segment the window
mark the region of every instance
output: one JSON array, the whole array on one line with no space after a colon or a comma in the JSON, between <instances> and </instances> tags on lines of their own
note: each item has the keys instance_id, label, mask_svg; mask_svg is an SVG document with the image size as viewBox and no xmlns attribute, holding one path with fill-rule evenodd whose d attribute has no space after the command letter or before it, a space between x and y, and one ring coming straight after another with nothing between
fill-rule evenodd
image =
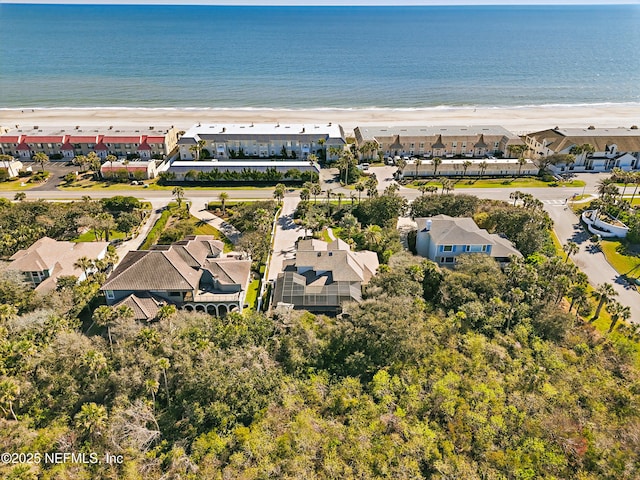
<instances>
[{"instance_id":1,"label":"window","mask_svg":"<svg viewBox=\"0 0 640 480\"><path fill-rule=\"evenodd\" d=\"M415 144L413 143L410 144L410 149L413 150L414 150Z\"/></svg>"},{"instance_id":2,"label":"window","mask_svg":"<svg viewBox=\"0 0 640 480\"><path fill-rule=\"evenodd\" d=\"M447 245L443 246L443 251L448 252L454 251L453 250L453 246L451 245Z\"/></svg>"},{"instance_id":3,"label":"window","mask_svg":"<svg viewBox=\"0 0 640 480\"><path fill-rule=\"evenodd\" d=\"M457 146L457 142L455 141L453 142L452 143L452 148L456 148Z\"/></svg>"},{"instance_id":4,"label":"window","mask_svg":"<svg viewBox=\"0 0 640 480\"><path fill-rule=\"evenodd\" d=\"M169 296L172 297L180 297L181 295L181 293L179 292L169 292Z\"/></svg>"},{"instance_id":5,"label":"window","mask_svg":"<svg viewBox=\"0 0 640 480\"><path fill-rule=\"evenodd\" d=\"M487 250L487 245L483 245L482 248L482 252L486 252Z\"/></svg>"},{"instance_id":6,"label":"window","mask_svg":"<svg viewBox=\"0 0 640 480\"><path fill-rule=\"evenodd\" d=\"M445 263L453 263L454 261L454 257L445 257L444 262Z\"/></svg>"},{"instance_id":7,"label":"window","mask_svg":"<svg viewBox=\"0 0 640 480\"><path fill-rule=\"evenodd\" d=\"M106 298L111 300L115 298L115 296L113 290L106 290L105 293Z\"/></svg>"},{"instance_id":8,"label":"window","mask_svg":"<svg viewBox=\"0 0 640 480\"><path fill-rule=\"evenodd\" d=\"M424 149L424 143L420 143L419 146L420 149Z\"/></svg>"},{"instance_id":9,"label":"window","mask_svg":"<svg viewBox=\"0 0 640 480\"><path fill-rule=\"evenodd\" d=\"M466 245L465 248L465 252L469 252L471 251L471 247L470 245Z\"/></svg>"}]
</instances>

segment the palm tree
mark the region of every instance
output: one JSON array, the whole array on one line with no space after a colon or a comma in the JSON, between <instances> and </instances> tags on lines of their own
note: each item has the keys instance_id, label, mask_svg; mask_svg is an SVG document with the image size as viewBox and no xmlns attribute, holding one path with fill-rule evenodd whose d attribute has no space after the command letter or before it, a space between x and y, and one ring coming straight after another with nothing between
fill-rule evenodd
<instances>
[{"instance_id":1,"label":"palm tree","mask_svg":"<svg viewBox=\"0 0 640 480\"><path fill-rule=\"evenodd\" d=\"M106 408L93 402L82 404L80 411L76 414L75 419L77 426L81 428L86 433L93 435L98 433L106 426L107 414Z\"/></svg>"},{"instance_id":2,"label":"palm tree","mask_svg":"<svg viewBox=\"0 0 640 480\"><path fill-rule=\"evenodd\" d=\"M630 172L631 181L635 186L630 202L630 205L633 206L633 202L637 192L638 188L640 185L640 172Z\"/></svg>"},{"instance_id":3,"label":"palm tree","mask_svg":"<svg viewBox=\"0 0 640 480\"><path fill-rule=\"evenodd\" d=\"M356 183L355 188L358 193L358 203L360 203L361 198L361 194L366 188L366 186L364 182L360 181Z\"/></svg>"},{"instance_id":4,"label":"palm tree","mask_svg":"<svg viewBox=\"0 0 640 480\"><path fill-rule=\"evenodd\" d=\"M436 157L431 161L433 162L434 170L433 176L435 177L437 173L437 171L439 167L442 163L442 159L440 157Z\"/></svg>"},{"instance_id":5,"label":"palm tree","mask_svg":"<svg viewBox=\"0 0 640 480\"><path fill-rule=\"evenodd\" d=\"M513 157L518 158L522 157L524 153L527 149L527 146L523 144L513 144L508 146L508 150L510 154Z\"/></svg>"},{"instance_id":6,"label":"palm tree","mask_svg":"<svg viewBox=\"0 0 640 480\"><path fill-rule=\"evenodd\" d=\"M515 191L511 193L510 192L509 198L514 200L514 201L513 205L516 206L517 201L523 198L524 193L520 191Z\"/></svg>"},{"instance_id":7,"label":"palm tree","mask_svg":"<svg viewBox=\"0 0 640 480\"><path fill-rule=\"evenodd\" d=\"M618 301L613 301L606 306L607 310L610 314L611 318L610 326L607 333L611 333L614 329L617 323L621 317L625 321L629 319L631 315L630 307L621 305Z\"/></svg>"},{"instance_id":8,"label":"palm tree","mask_svg":"<svg viewBox=\"0 0 640 480\"><path fill-rule=\"evenodd\" d=\"M481 178L484 174L488 166L488 163L485 161L484 161L479 164L481 172L480 173Z\"/></svg>"},{"instance_id":9,"label":"palm tree","mask_svg":"<svg viewBox=\"0 0 640 480\"><path fill-rule=\"evenodd\" d=\"M562 247L563 251L567 253L567 255L565 259L565 263L567 263L569 259L570 255L577 253L579 251L579 247L576 242L570 241Z\"/></svg>"},{"instance_id":10,"label":"palm tree","mask_svg":"<svg viewBox=\"0 0 640 480\"><path fill-rule=\"evenodd\" d=\"M340 192L339 192L334 195L338 198L338 208L340 211L342 199L344 197L344 193Z\"/></svg>"},{"instance_id":11,"label":"palm tree","mask_svg":"<svg viewBox=\"0 0 640 480\"><path fill-rule=\"evenodd\" d=\"M415 178L419 177L418 176L418 172L419 168L422 163L422 161L418 158L416 158L415 161Z\"/></svg>"},{"instance_id":12,"label":"palm tree","mask_svg":"<svg viewBox=\"0 0 640 480\"><path fill-rule=\"evenodd\" d=\"M281 204L286 192L286 187L284 184L280 183L275 186L275 187L273 195L275 200L280 204Z\"/></svg>"},{"instance_id":13,"label":"palm tree","mask_svg":"<svg viewBox=\"0 0 640 480\"><path fill-rule=\"evenodd\" d=\"M375 250L379 245L382 240L382 230L380 226L376 225L370 225L365 228L363 233L363 237L367 246Z\"/></svg>"},{"instance_id":14,"label":"palm tree","mask_svg":"<svg viewBox=\"0 0 640 480\"><path fill-rule=\"evenodd\" d=\"M100 327L106 327L108 335L111 350L113 345L111 333L111 328L115 323L116 319L116 315L113 309L108 306L104 305L96 308L93 313L92 317L92 321Z\"/></svg>"},{"instance_id":15,"label":"palm tree","mask_svg":"<svg viewBox=\"0 0 640 480\"><path fill-rule=\"evenodd\" d=\"M184 188L179 186L175 186L172 191L172 195L175 197L178 204L178 208L180 208L182 203L182 200L184 196Z\"/></svg>"},{"instance_id":16,"label":"palm tree","mask_svg":"<svg viewBox=\"0 0 640 480\"><path fill-rule=\"evenodd\" d=\"M33 158L34 162L39 163L41 166L42 172L44 172L44 168L45 164L49 162L49 158L45 153L41 152L36 152Z\"/></svg>"},{"instance_id":17,"label":"palm tree","mask_svg":"<svg viewBox=\"0 0 640 480\"><path fill-rule=\"evenodd\" d=\"M168 405L170 405L170 398L168 384L166 371L167 372L171 365L169 359L162 357L157 360L157 364L161 371L162 372L167 400Z\"/></svg>"},{"instance_id":18,"label":"palm tree","mask_svg":"<svg viewBox=\"0 0 640 480\"><path fill-rule=\"evenodd\" d=\"M520 157L518 160L519 169L518 172L518 176L522 175L521 174L522 167L526 164L526 160L524 157Z\"/></svg>"},{"instance_id":19,"label":"palm tree","mask_svg":"<svg viewBox=\"0 0 640 480\"><path fill-rule=\"evenodd\" d=\"M593 295L593 296L599 300L599 302L594 315L591 320L593 321L599 318L600 313L602 308L604 304L610 302L614 296L618 295L614 288L611 284L605 282L597 287Z\"/></svg>"},{"instance_id":20,"label":"palm tree","mask_svg":"<svg viewBox=\"0 0 640 480\"><path fill-rule=\"evenodd\" d=\"M322 191L321 187L319 183L312 183L309 189L311 194L314 196L314 205L318 204L317 203L317 195L319 195Z\"/></svg>"},{"instance_id":21,"label":"palm tree","mask_svg":"<svg viewBox=\"0 0 640 480\"><path fill-rule=\"evenodd\" d=\"M463 169L463 178L466 177L467 171L469 167L474 163L469 160L467 160L462 163Z\"/></svg>"},{"instance_id":22,"label":"palm tree","mask_svg":"<svg viewBox=\"0 0 640 480\"><path fill-rule=\"evenodd\" d=\"M229 194L228 193L223 191L224 192L219 193L218 198L220 200L222 209L222 214L226 216L226 202L229 198Z\"/></svg>"},{"instance_id":23,"label":"palm tree","mask_svg":"<svg viewBox=\"0 0 640 480\"><path fill-rule=\"evenodd\" d=\"M578 284L573 284L568 293L568 297L570 298L571 302L569 308L570 313L572 309L576 303L578 299L584 297L586 300L587 296L587 289L586 285Z\"/></svg>"},{"instance_id":24,"label":"palm tree","mask_svg":"<svg viewBox=\"0 0 640 480\"><path fill-rule=\"evenodd\" d=\"M310 198L310 192L308 188L302 188L299 193L301 201L304 202L308 202Z\"/></svg>"},{"instance_id":25,"label":"palm tree","mask_svg":"<svg viewBox=\"0 0 640 480\"><path fill-rule=\"evenodd\" d=\"M20 202L24 201L26 198L26 193L24 192L17 192L14 196L14 200Z\"/></svg>"},{"instance_id":26,"label":"palm tree","mask_svg":"<svg viewBox=\"0 0 640 480\"><path fill-rule=\"evenodd\" d=\"M0 381L0 407L6 415L7 411L8 410L4 407L8 405L8 409L11 413L14 420L16 421L18 420L13 408L13 402L16 400L20 393L20 387L13 379L9 378L5 378Z\"/></svg>"},{"instance_id":27,"label":"palm tree","mask_svg":"<svg viewBox=\"0 0 640 480\"><path fill-rule=\"evenodd\" d=\"M110 163L110 166L111 178L115 178L115 173L113 170L113 164L116 160L117 162L117 157L114 155L110 154L109 156L108 154L105 160L105 161Z\"/></svg>"},{"instance_id":28,"label":"palm tree","mask_svg":"<svg viewBox=\"0 0 640 480\"><path fill-rule=\"evenodd\" d=\"M446 178L442 178L441 180L442 188L442 194L447 193L448 193L454 188L452 180Z\"/></svg>"},{"instance_id":29,"label":"palm tree","mask_svg":"<svg viewBox=\"0 0 640 480\"><path fill-rule=\"evenodd\" d=\"M86 278L88 278L92 270L95 269L95 262L91 259L86 256L82 256L74 263L73 267L83 270Z\"/></svg>"},{"instance_id":30,"label":"palm tree","mask_svg":"<svg viewBox=\"0 0 640 480\"><path fill-rule=\"evenodd\" d=\"M155 394L157 393L159 386L159 382L155 379L147 379L144 383L146 392L151 394L153 403L155 406Z\"/></svg>"},{"instance_id":31,"label":"palm tree","mask_svg":"<svg viewBox=\"0 0 640 480\"><path fill-rule=\"evenodd\" d=\"M422 184L418 186L419 191L421 192L421 196L425 196L425 195L429 190L429 185L427 184Z\"/></svg>"}]
</instances>

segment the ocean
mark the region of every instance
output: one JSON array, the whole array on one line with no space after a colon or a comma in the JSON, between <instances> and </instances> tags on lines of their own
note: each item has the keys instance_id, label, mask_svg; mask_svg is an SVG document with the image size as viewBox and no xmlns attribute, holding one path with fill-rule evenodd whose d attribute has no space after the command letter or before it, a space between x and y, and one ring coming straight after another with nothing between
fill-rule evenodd
<instances>
[{"instance_id":1,"label":"ocean","mask_svg":"<svg viewBox=\"0 0 640 480\"><path fill-rule=\"evenodd\" d=\"M599 6L358 7L270 7L23 5L0 4L0 108L64 107L282 108L286 109L335 108L442 108L464 106L508 106L640 103L640 5Z\"/></svg>"}]
</instances>

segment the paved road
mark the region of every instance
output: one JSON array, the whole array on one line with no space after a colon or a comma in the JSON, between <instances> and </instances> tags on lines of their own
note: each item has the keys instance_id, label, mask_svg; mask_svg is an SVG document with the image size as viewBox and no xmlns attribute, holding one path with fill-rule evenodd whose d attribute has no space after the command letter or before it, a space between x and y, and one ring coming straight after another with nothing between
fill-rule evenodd
<instances>
[{"instance_id":1,"label":"paved road","mask_svg":"<svg viewBox=\"0 0 640 480\"><path fill-rule=\"evenodd\" d=\"M291 195L284 198L281 214L277 222L274 240L273 252L271 260L267 280L274 280L282 270L282 265L284 260L294 258L295 254L295 243L299 238L304 236L304 230L293 222L293 214L300 198L296 195Z\"/></svg>"},{"instance_id":2,"label":"paved road","mask_svg":"<svg viewBox=\"0 0 640 480\"><path fill-rule=\"evenodd\" d=\"M571 257L575 264L589 277L589 281L594 287L605 282L612 284L618 294L616 300L631 308L631 322L640 323L640 295L635 287L629 285L607 261L604 255L599 249L595 249L590 239L591 235L580 225L578 218L571 209L565 209L564 205L546 203L545 208L554 222L554 229L562 245L572 240L579 245L580 251Z\"/></svg>"},{"instance_id":3,"label":"paved road","mask_svg":"<svg viewBox=\"0 0 640 480\"><path fill-rule=\"evenodd\" d=\"M608 174L582 174L577 177L587 182L585 187L529 188L515 188L493 189L471 188L457 189L454 193L463 193L485 198L509 201L509 194L516 189L530 194L542 201L555 223L555 230L561 243L576 241L581 247L580 253L576 255L575 261L589 277L591 283L595 285L605 282L612 283L619 293L618 301L631 307L633 321L640 322L640 294L624 285L619 276L605 260L603 254L587 251L588 243L580 235L585 235L576 216L569 210L564 211L564 200L575 194L596 193L597 183L601 178L606 178ZM281 269L282 261L293 256L295 240L304 235L303 231L293 223L292 215L299 200L298 192L291 192L285 198L282 214L277 226L269 279L275 278ZM138 190L41 191L25 190L28 199L62 200L79 199L86 195L96 198L105 198L117 195L133 195L153 203L168 202L172 197L170 190L151 190L142 188ZM231 200L253 200L272 199L273 189L236 189L227 191ZM198 216L206 214L202 210L204 202L212 198L212 193L221 191L217 190L187 190L187 196L194 204L194 212L201 212ZM393 182L394 167L371 167L370 171L376 174L379 183L378 188L380 192ZM323 175L323 185L332 189L334 193L343 192L347 199L352 191L338 186L330 171ZM399 193L411 201L422 195L418 190L401 187ZM0 196L12 199L15 192L0 192Z\"/></svg>"}]
</instances>

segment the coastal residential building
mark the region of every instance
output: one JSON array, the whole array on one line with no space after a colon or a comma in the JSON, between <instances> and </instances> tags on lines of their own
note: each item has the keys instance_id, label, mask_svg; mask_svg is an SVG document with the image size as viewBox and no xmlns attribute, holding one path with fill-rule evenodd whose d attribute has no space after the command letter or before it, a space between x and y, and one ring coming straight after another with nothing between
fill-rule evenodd
<instances>
[{"instance_id":1,"label":"coastal residential building","mask_svg":"<svg viewBox=\"0 0 640 480\"><path fill-rule=\"evenodd\" d=\"M354 133L358 149L367 142L372 142L378 147L375 151L368 154L374 157L380 153L385 156L420 156L426 158L434 157L451 158L457 157L464 158L481 158L487 155L499 156L508 154L510 145L519 145L523 143L519 137L500 126L403 126L392 127L382 126L360 126L355 128Z\"/></svg>"},{"instance_id":2,"label":"coastal residential building","mask_svg":"<svg viewBox=\"0 0 640 480\"><path fill-rule=\"evenodd\" d=\"M101 165L100 172L102 178L124 177L133 180L139 180L156 178L157 173L155 160L149 160L147 161L128 161L106 162Z\"/></svg>"},{"instance_id":3,"label":"coastal residential building","mask_svg":"<svg viewBox=\"0 0 640 480\"><path fill-rule=\"evenodd\" d=\"M220 176L220 180L224 180L224 172L241 172L249 170L254 171L265 172L268 170L273 170L284 175L291 170L297 170L301 172L312 172L319 175L320 168L317 162L312 163L308 161L304 161L258 160L224 161L213 160L188 161L177 160L172 162L167 172L174 176L174 180L183 181L195 180L200 172L204 173L219 172Z\"/></svg>"},{"instance_id":4,"label":"coastal residential building","mask_svg":"<svg viewBox=\"0 0 640 480\"><path fill-rule=\"evenodd\" d=\"M429 259L443 266L453 266L460 255L471 253L480 253L489 255L497 260L502 265L508 263L512 254L521 258L522 255L513 245L510 241L497 234L490 234L487 230L479 228L472 218L460 217L456 218L441 214L428 218L416 218L417 227L416 248L418 255Z\"/></svg>"},{"instance_id":5,"label":"coastal residential building","mask_svg":"<svg viewBox=\"0 0 640 480\"><path fill-rule=\"evenodd\" d=\"M175 127L106 127L83 127L47 128L36 126L32 128L22 128L16 125L16 128L0 135L0 152L9 155L25 160L30 159L35 153L42 152L49 156L51 160L61 160L68 161L79 155L86 155L90 152L94 152L103 159L110 154L120 157L133 157L137 156L142 159L164 158L176 148L178 131Z\"/></svg>"},{"instance_id":6,"label":"coastal residential building","mask_svg":"<svg viewBox=\"0 0 640 480\"><path fill-rule=\"evenodd\" d=\"M501 158L492 157L477 159L440 159L441 163L436 165L433 159L420 159L414 158L406 161L405 165L398 170L398 178L417 177L431 177L436 176L440 177L507 176L525 176L538 175L539 167L529 159Z\"/></svg>"},{"instance_id":7,"label":"coastal residential building","mask_svg":"<svg viewBox=\"0 0 640 480\"><path fill-rule=\"evenodd\" d=\"M193 160L207 156L221 160L235 160L276 158L298 160L303 160L312 154L331 160L339 157L333 149L343 149L346 143L343 129L340 125L331 123L325 124L266 124L252 123L250 124L198 124L188 129L178 142L181 160Z\"/></svg>"},{"instance_id":8,"label":"coastal residential building","mask_svg":"<svg viewBox=\"0 0 640 480\"><path fill-rule=\"evenodd\" d=\"M583 128L556 128L530 133L524 137L526 145L534 154L536 158L545 157L556 154L565 154L574 153L576 148L580 151L575 155L575 162L569 164L559 163L548 167L556 173L569 171L578 172L593 172L608 171L614 168L620 168L626 171L640 169L640 131L637 127L625 128L597 128L593 127ZM584 144L593 147L593 152L579 150Z\"/></svg>"},{"instance_id":9,"label":"coastal residential building","mask_svg":"<svg viewBox=\"0 0 640 480\"><path fill-rule=\"evenodd\" d=\"M6 268L21 272L27 281L33 285L36 291L45 293L55 289L58 278L72 275L77 277L79 281L85 280L87 272L75 265L81 257L86 257L92 260L99 260L105 258L109 242L78 242L58 241L48 237L43 237L26 249L20 250L10 257L11 263Z\"/></svg>"},{"instance_id":10,"label":"coastal residential building","mask_svg":"<svg viewBox=\"0 0 640 480\"><path fill-rule=\"evenodd\" d=\"M229 256L223 253L224 244L212 236L193 235L171 245L157 245L148 250L129 251L109 277L101 289L104 293L108 305L129 304L139 316L145 311L145 320L153 319L161 305L168 303L189 311L195 311L221 316L234 311L242 311L246 294L251 277L251 260L234 255Z\"/></svg>"},{"instance_id":11,"label":"coastal residential building","mask_svg":"<svg viewBox=\"0 0 640 480\"><path fill-rule=\"evenodd\" d=\"M335 313L339 312L343 303L351 301L358 302L362 300L361 289L375 274L379 265L376 253L369 251L352 252L347 243L339 239L329 243L318 240L298 240L295 257L283 263L283 273L279 274L275 282L273 301L274 306L304 309L309 311Z\"/></svg>"},{"instance_id":12,"label":"coastal residential building","mask_svg":"<svg viewBox=\"0 0 640 480\"><path fill-rule=\"evenodd\" d=\"M0 163L0 180L11 179L17 177L19 173L23 168L22 162L18 160L2 160Z\"/></svg>"}]
</instances>

